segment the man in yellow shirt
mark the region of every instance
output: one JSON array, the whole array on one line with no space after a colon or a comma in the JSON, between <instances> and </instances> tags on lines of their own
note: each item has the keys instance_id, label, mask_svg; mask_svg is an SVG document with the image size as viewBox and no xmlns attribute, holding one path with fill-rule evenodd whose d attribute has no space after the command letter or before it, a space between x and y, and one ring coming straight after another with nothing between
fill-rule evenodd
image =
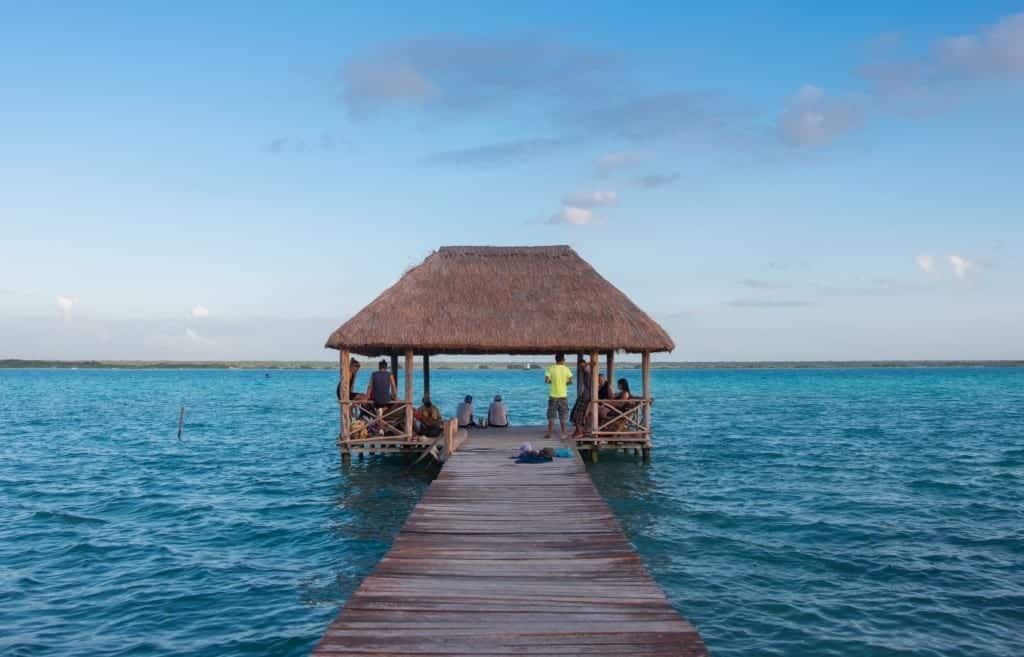
<instances>
[{"instance_id":1,"label":"man in yellow shirt","mask_svg":"<svg viewBox=\"0 0 1024 657\"><path fill-rule=\"evenodd\" d=\"M565 358L564 354L559 353L555 355L555 364L546 369L545 376L545 381L549 386L549 396L547 412L548 426L546 437L550 437L552 432L556 415L558 416L562 435L566 435L566 423L569 411L567 402L568 390L568 385L573 382L572 371L564 364Z\"/></svg>"}]
</instances>

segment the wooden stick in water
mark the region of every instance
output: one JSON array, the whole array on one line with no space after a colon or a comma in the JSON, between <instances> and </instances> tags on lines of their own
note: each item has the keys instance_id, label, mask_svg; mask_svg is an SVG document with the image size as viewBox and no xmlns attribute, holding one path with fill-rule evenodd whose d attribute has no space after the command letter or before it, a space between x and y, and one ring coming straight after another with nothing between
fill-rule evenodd
<instances>
[{"instance_id":1,"label":"wooden stick in water","mask_svg":"<svg viewBox=\"0 0 1024 657\"><path fill-rule=\"evenodd\" d=\"M185 408L186 407L182 406L179 413L179 419L178 426L177 437L180 441L181 437L183 428L183 421L185 412Z\"/></svg>"}]
</instances>

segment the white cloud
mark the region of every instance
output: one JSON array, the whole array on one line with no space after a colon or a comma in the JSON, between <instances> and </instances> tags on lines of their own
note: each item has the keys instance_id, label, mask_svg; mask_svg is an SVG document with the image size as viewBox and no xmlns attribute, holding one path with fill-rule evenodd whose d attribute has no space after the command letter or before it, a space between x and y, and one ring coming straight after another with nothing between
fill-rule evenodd
<instances>
[{"instance_id":1,"label":"white cloud","mask_svg":"<svg viewBox=\"0 0 1024 657\"><path fill-rule=\"evenodd\" d=\"M792 97L787 108L778 120L778 129L780 137L784 142L794 146L817 146L825 144L846 133L859 127L863 123L864 111L858 102L850 98L838 99L829 98L822 88L812 85L805 85Z\"/></svg>"},{"instance_id":2,"label":"white cloud","mask_svg":"<svg viewBox=\"0 0 1024 657\"><path fill-rule=\"evenodd\" d=\"M555 224L584 225L595 223L596 219L591 210L570 205L566 205L549 219L548 223Z\"/></svg>"},{"instance_id":3,"label":"white cloud","mask_svg":"<svg viewBox=\"0 0 1024 657\"><path fill-rule=\"evenodd\" d=\"M935 266L935 259L932 255L923 254L916 256L915 261L920 270L926 273L933 273Z\"/></svg>"},{"instance_id":4,"label":"white cloud","mask_svg":"<svg viewBox=\"0 0 1024 657\"><path fill-rule=\"evenodd\" d=\"M191 314L192 318L199 319L205 318L209 317L209 309L202 305L195 305L191 310Z\"/></svg>"},{"instance_id":5,"label":"white cloud","mask_svg":"<svg viewBox=\"0 0 1024 657\"><path fill-rule=\"evenodd\" d=\"M56 303L61 312L65 322L70 321L71 311L74 302L71 298L59 295L56 298Z\"/></svg>"},{"instance_id":6,"label":"white cloud","mask_svg":"<svg viewBox=\"0 0 1024 657\"><path fill-rule=\"evenodd\" d=\"M591 208L599 206L605 206L614 205L618 199L616 191L593 191L571 194L567 194L563 199L564 206L579 208Z\"/></svg>"},{"instance_id":7,"label":"white cloud","mask_svg":"<svg viewBox=\"0 0 1024 657\"><path fill-rule=\"evenodd\" d=\"M953 269L955 277L962 279L966 277L969 270L974 267L974 263L963 256L957 255L949 255L948 259Z\"/></svg>"}]
</instances>

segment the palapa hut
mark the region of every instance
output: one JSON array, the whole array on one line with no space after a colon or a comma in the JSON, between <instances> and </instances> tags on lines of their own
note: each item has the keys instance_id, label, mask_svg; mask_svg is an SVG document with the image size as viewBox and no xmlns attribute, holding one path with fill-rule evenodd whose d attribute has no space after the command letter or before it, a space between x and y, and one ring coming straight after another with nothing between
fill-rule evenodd
<instances>
[{"instance_id":1,"label":"palapa hut","mask_svg":"<svg viewBox=\"0 0 1024 657\"><path fill-rule=\"evenodd\" d=\"M597 377L591 377L590 431L580 447L625 446L650 447L650 353L672 351L675 343L661 327L568 246L514 247L448 246L433 253L331 334L325 346L340 350L342 425L339 441L345 459L353 448L370 451L395 451L423 446L413 436L413 355L422 357L424 391L429 392L429 357L436 354L503 354L548 355L558 352L588 354L594 372L599 368L599 354L605 354L608 379L614 381L614 352L641 353L643 373L643 396L628 403L598 400ZM399 354L405 358L405 394L383 417L388 436L354 436L351 430L354 402L348 399L350 353L391 357L396 369Z\"/></svg>"}]
</instances>

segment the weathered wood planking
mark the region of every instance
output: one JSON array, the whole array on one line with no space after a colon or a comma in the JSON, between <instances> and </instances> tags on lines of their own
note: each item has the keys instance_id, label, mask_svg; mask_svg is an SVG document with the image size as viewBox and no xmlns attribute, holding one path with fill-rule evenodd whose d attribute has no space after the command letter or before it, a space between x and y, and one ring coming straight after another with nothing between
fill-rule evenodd
<instances>
[{"instance_id":1,"label":"weathered wood planking","mask_svg":"<svg viewBox=\"0 0 1024 657\"><path fill-rule=\"evenodd\" d=\"M559 459L543 464L515 464L511 457L522 440L544 445L537 429L475 430L460 450L449 460L406 522L390 550L352 596L314 650L314 655L352 657L474 655L554 655L707 656L707 651L696 629L674 611L659 587L654 583L578 459Z\"/></svg>"}]
</instances>

